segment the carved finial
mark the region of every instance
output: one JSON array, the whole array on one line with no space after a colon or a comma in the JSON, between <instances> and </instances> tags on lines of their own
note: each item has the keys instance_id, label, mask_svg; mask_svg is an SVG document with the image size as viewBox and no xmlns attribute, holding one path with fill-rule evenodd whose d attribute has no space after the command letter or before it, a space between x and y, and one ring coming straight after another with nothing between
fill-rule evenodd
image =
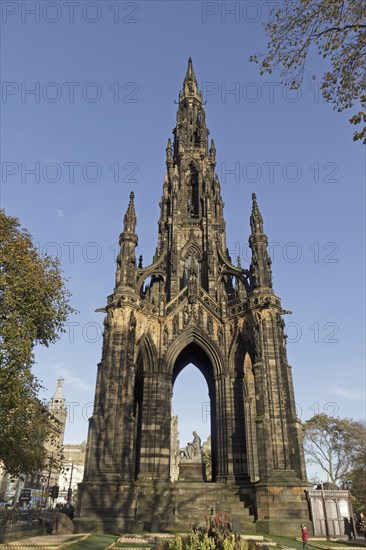
<instances>
[{"instance_id":1,"label":"carved finial","mask_svg":"<svg viewBox=\"0 0 366 550\"><path fill-rule=\"evenodd\" d=\"M188 65L185 79L190 79L196 82L197 84L195 74L194 72L192 59L190 56L188 60Z\"/></svg>"},{"instance_id":2,"label":"carved finial","mask_svg":"<svg viewBox=\"0 0 366 550\"><path fill-rule=\"evenodd\" d=\"M142 269L143 267L143 257L141 254L139 257L138 265L138 269Z\"/></svg>"},{"instance_id":3,"label":"carved finial","mask_svg":"<svg viewBox=\"0 0 366 550\"><path fill-rule=\"evenodd\" d=\"M250 218L250 223L252 231L252 234L259 233L263 233L263 219L259 210L255 192L252 195L252 212Z\"/></svg>"},{"instance_id":4,"label":"carved finial","mask_svg":"<svg viewBox=\"0 0 366 550\"><path fill-rule=\"evenodd\" d=\"M264 233L263 224L263 219L258 206L255 193L252 193L252 212L250 217L251 233L249 240L249 244L252 251L252 259L250 269L252 289L260 287L272 288L272 283L271 260L268 253L268 241L267 237Z\"/></svg>"},{"instance_id":5,"label":"carved finial","mask_svg":"<svg viewBox=\"0 0 366 550\"><path fill-rule=\"evenodd\" d=\"M131 190L129 203L124 217L124 231L134 233L135 231L137 220L134 204L134 195L135 197L133 190L132 192Z\"/></svg>"},{"instance_id":6,"label":"carved finial","mask_svg":"<svg viewBox=\"0 0 366 550\"><path fill-rule=\"evenodd\" d=\"M190 96L194 95L199 96L198 91L198 87L196 78L193 67L192 59L190 58L189 57L188 64L188 65L185 77L183 84L183 96L187 96L188 95Z\"/></svg>"},{"instance_id":7,"label":"carved finial","mask_svg":"<svg viewBox=\"0 0 366 550\"><path fill-rule=\"evenodd\" d=\"M216 154L216 150L215 143L213 139L211 139L210 149L209 152L211 159L215 159Z\"/></svg>"},{"instance_id":8,"label":"carved finial","mask_svg":"<svg viewBox=\"0 0 366 550\"><path fill-rule=\"evenodd\" d=\"M166 154L167 162L173 161L172 160L172 145L171 140L169 137L166 149Z\"/></svg>"}]
</instances>

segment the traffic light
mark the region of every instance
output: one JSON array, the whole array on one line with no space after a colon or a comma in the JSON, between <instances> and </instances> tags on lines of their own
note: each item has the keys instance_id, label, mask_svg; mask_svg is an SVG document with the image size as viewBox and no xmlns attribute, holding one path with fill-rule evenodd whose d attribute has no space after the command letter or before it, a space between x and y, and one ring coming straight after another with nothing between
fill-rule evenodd
<instances>
[{"instance_id":1,"label":"traffic light","mask_svg":"<svg viewBox=\"0 0 366 550\"><path fill-rule=\"evenodd\" d=\"M59 493L59 486L57 485L55 485L50 488L50 496L52 499L56 499L58 497Z\"/></svg>"}]
</instances>

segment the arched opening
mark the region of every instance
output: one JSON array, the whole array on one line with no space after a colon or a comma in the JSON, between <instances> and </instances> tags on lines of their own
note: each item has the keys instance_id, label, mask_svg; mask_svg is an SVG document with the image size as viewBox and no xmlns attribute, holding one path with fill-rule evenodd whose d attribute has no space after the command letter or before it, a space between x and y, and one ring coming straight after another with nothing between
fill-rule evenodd
<instances>
[{"instance_id":1,"label":"arched opening","mask_svg":"<svg viewBox=\"0 0 366 550\"><path fill-rule=\"evenodd\" d=\"M208 444L204 448L204 453L201 462L202 479L206 481L215 481L217 456L216 441L216 401L213 371L211 362L206 354L196 343L191 342L179 355L175 362L172 375L173 399L172 416L178 414L178 428L180 442L178 466L184 464L189 458L187 454L190 447L186 444L194 442L192 432L197 432L203 445L210 436ZM183 466L177 471L174 467L174 441L172 441L171 454L171 476L172 480L182 479L181 475ZM174 437L174 431L175 427L173 419L172 428L172 440ZM211 447L210 458L210 464L208 454L208 445ZM174 471L178 474L175 479L172 475Z\"/></svg>"},{"instance_id":2,"label":"arched opening","mask_svg":"<svg viewBox=\"0 0 366 550\"><path fill-rule=\"evenodd\" d=\"M194 166L191 164L189 172L187 183L187 205L188 217L193 217L195 218L199 216L199 195L198 174Z\"/></svg>"},{"instance_id":3,"label":"arched opening","mask_svg":"<svg viewBox=\"0 0 366 550\"><path fill-rule=\"evenodd\" d=\"M163 276L159 273L154 273L142 281L140 289L140 297L145 300L155 305L159 305L159 296L163 293L164 289L164 280Z\"/></svg>"},{"instance_id":4,"label":"arched opening","mask_svg":"<svg viewBox=\"0 0 366 550\"><path fill-rule=\"evenodd\" d=\"M217 288L217 300L221 300L224 295L227 299L229 305L233 305L245 299L247 295L245 285L243 281L238 277L236 275L229 272L224 272L219 278Z\"/></svg>"},{"instance_id":5,"label":"arched opening","mask_svg":"<svg viewBox=\"0 0 366 550\"><path fill-rule=\"evenodd\" d=\"M210 400L207 383L204 377L200 371L194 364L190 363L178 375L173 387L172 404L171 451L171 481L177 481L179 474L179 460L185 449L193 440L193 432L197 432L202 446L202 456L205 472L205 479L211 481L211 443Z\"/></svg>"}]
</instances>

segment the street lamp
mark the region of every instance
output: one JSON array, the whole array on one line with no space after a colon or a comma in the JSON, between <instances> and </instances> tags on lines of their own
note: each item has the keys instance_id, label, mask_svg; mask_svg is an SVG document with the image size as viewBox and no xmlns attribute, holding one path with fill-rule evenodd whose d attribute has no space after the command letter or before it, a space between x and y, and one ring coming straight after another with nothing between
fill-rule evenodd
<instances>
[{"instance_id":1,"label":"street lamp","mask_svg":"<svg viewBox=\"0 0 366 550\"><path fill-rule=\"evenodd\" d=\"M74 465L74 461L72 459L71 471L70 476L69 489L68 487L67 500L70 505L72 501L72 481Z\"/></svg>"}]
</instances>

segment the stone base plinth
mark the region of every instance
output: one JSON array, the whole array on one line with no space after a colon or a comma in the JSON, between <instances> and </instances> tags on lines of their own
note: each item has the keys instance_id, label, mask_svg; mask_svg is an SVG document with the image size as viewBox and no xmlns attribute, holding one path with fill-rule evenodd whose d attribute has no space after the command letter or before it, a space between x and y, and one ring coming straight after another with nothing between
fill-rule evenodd
<instances>
[{"instance_id":1,"label":"stone base plinth","mask_svg":"<svg viewBox=\"0 0 366 550\"><path fill-rule=\"evenodd\" d=\"M305 489L308 489L308 485L300 486L296 485L291 481L282 480L280 484L278 479L263 484L259 483L256 487L256 501L257 517L256 522L257 532L262 533L280 535L286 534L291 535L299 535L301 524L306 522L310 528L309 518L309 508L306 498Z\"/></svg>"},{"instance_id":2,"label":"stone base plinth","mask_svg":"<svg viewBox=\"0 0 366 550\"><path fill-rule=\"evenodd\" d=\"M242 488L230 483L212 483L202 482L202 473L200 481L193 481L161 482L157 480L136 482L130 485L118 484L111 482L84 482L79 485L75 523L79 532L128 532L153 531L158 523L163 531L189 531L194 524L204 523L207 516L218 512L226 514L227 520L236 525L240 524L240 531L247 532L255 532L254 518L252 508L247 501L247 495L242 494ZM189 466L201 467L201 464L190 464Z\"/></svg>"},{"instance_id":3,"label":"stone base plinth","mask_svg":"<svg viewBox=\"0 0 366 550\"><path fill-rule=\"evenodd\" d=\"M203 523L208 515L219 513L226 514L227 519L238 532L298 535L301 523L307 523L310 527L308 508L304 490L308 486L295 486L293 482L279 484L278 480L254 484L248 481L239 484L234 482L203 482L202 463L180 463L182 477L176 482L153 480L141 480L130 483L108 479L89 481L79 484L78 499L75 522L80 532L135 532L156 530L156 525L161 526L161 531L189 531L193 525Z\"/></svg>"},{"instance_id":4,"label":"stone base plinth","mask_svg":"<svg viewBox=\"0 0 366 550\"><path fill-rule=\"evenodd\" d=\"M201 463L197 463L181 462L179 465L179 481L203 481L204 477L203 476L203 469L204 465Z\"/></svg>"}]
</instances>

